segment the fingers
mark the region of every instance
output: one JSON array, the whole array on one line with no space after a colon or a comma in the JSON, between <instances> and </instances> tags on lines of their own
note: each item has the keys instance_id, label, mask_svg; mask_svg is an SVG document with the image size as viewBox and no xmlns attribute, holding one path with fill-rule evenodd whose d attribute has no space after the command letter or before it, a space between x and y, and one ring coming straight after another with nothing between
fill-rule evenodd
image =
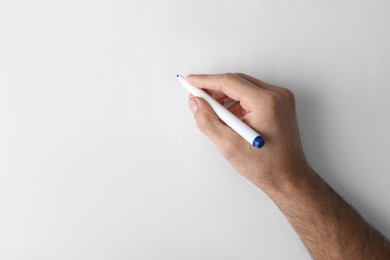
<instances>
[{"instance_id":1,"label":"fingers","mask_svg":"<svg viewBox=\"0 0 390 260\"><path fill-rule=\"evenodd\" d=\"M220 92L216 94L212 92L210 94L210 91L206 91L209 92L210 96L212 97L221 104L224 105L229 103L235 100L233 100L233 99L227 96L221 92Z\"/></svg>"},{"instance_id":2,"label":"fingers","mask_svg":"<svg viewBox=\"0 0 390 260\"><path fill-rule=\"evenodd\" d=\"M241 73L236 73L238 76L259 87L260 88L273 92L281 96L285 97L290 98L289 95L290 97L292 93L288 89L281 87L265 83L251 76Z\"/></svg>"},{"instance_id":3,"label":"fingers","mask_svg":"<svg viewBox=\"0 0 390 260\"><path fill-rule=\"evenodd\" d=\"M222 105L225 105L231 102L236 101L231 98L227 96L222 92L218 91L213 91L205 90L210 96ZM190 93L190 97L193 97L192 93L191 95Z\"/></svg>"},{"instance_id":4,"label":"fingers","mask_svg":"<svg viewBox=\"0 0 390 260\"><path fill-rule=\"evenodd\" d=\"M241 119L245 116L246 112L239 103L237 103L235 104L229 108L229 111L233 113L234 115L240 119Z\"/></svg>"},{"instance_id":5,"label":"fingers","mask_svg":"<svg viewBox=\"0 0 390 260\"><path fill-rule=\"evenodd\" d=\"M205 89L206 92L215 99L219 99L222 98L227 97L226 94L222 93L224 92L213 90L207 90Z\"/></svg>"},{"instance_id":6,"label":"fingers","mask_svg":"<svg viewBox=\"0 0 390 260\"><path fill-rule=\"evenodd\" d=\"M189 105L191 110L194 114L195 119L198 127L218 148L221 152L225 155L228 149L227 147L232 147L236 144L238 145L246 141L243 139L229 127L221 122L207 102L201 98L190 96L189 101Z\"/></svg>"},{"instance_id":7,"label":"fingers","mask_svg":"<svg viewBox=\"0 0 390 260\"><path fill-rule=\"evenodd\" d=\"M236 73L236 75L237 75L251 83L257 86L258 87L270 90L272 90L268 88L267 84L251 76L247 75L243 73Z\"/></svg>"},{"instance_id":8,"label":"fingers","mask_svg":"<svg viewBox=\"0 0 390 260\"><path fill-rule=\"evenodd\" d=\"M250 110L251 106L250 102L252 97L257 95L263 90L256 87L256 86L246 80L235 74L231 73L226 74L208 75L203 74L199 75L190 75L186 78L190 83L197 87L211 91L216 91L223 92L227 96L235 100L240 101L241 104L245 109Z\"/></svg>"}]
</instances>

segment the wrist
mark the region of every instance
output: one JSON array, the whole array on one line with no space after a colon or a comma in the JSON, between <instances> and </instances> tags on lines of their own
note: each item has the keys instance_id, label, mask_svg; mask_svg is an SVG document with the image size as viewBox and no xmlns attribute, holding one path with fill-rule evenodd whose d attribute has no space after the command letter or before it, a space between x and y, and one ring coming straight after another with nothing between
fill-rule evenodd
<instances>
[{"instance_id":1,"label":"wrist","mask_svg":"<svg viewBox=\"0 0 390 260\"><path fill-rule=\"evenodd\" d=\"M276 202L280 200L290 199L300 195L300 193L304 192L308 192L308 189L316 189L321 181L320 177L313 171L309 165L305 164L304 166L294 169L286 170L277 174L277 177L271 178L262 184L258 185L264 192Z\"/></svg>"}]
</instances>

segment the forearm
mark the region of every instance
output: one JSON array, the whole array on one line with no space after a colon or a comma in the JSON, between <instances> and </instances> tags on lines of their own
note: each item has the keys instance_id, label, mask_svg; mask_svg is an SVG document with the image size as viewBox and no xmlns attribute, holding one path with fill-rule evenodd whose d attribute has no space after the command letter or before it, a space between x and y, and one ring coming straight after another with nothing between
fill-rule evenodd
<instances>
[{"instance_id":1,"label":"forearm","mask_svg":"<svg viewBox=\"0 0 390 260\"><path fill-rule=\"evenodd\" d=\"M269 195L287 218L315 259L390 259L390 247L389 243L378 231L374 229L348 204L319 177L314 171L307 169L296 178L292 178L283 181L283 185L262 187Z\"/></svg>"}]
</instances>

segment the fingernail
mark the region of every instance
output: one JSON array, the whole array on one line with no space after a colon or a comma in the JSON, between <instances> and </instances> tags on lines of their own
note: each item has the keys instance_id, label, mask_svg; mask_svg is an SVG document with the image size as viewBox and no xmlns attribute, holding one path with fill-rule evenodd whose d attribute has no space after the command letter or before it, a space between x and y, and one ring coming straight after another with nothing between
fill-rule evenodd
<instances>
[{"instance_id":1,"label":"fingernail","mask_svg":"<svg viewBox=\"0 0 390 260\"><path fill-rule=\"evenodd\" d=\"M190 99L189 104L189 105L191 112L195 114L196 112L199 108L199 107L195 99Z\"/></svg>"}]
</instances>

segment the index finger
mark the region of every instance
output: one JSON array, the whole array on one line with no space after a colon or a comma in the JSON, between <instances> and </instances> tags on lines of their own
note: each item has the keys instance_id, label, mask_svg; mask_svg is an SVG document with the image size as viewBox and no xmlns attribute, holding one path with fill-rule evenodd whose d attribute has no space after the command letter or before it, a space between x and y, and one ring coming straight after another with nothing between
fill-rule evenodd
<instances>
[{"instance_id":1,"label":"index finger","mask_svg":"<svg viewBox=\"0 0 390 260\"><path fill-rule=\"evenodd\" d=\"M215 91L221 91L234 100L238 100L244 109L250 109L250 97L257 95L259 91L266 91L256 87L256 86L235 74L231 73L225 74L215 74L211 75L207 74L187 75L187 81L195 86L200 88Z\"/></svg>"}]
</instances>

